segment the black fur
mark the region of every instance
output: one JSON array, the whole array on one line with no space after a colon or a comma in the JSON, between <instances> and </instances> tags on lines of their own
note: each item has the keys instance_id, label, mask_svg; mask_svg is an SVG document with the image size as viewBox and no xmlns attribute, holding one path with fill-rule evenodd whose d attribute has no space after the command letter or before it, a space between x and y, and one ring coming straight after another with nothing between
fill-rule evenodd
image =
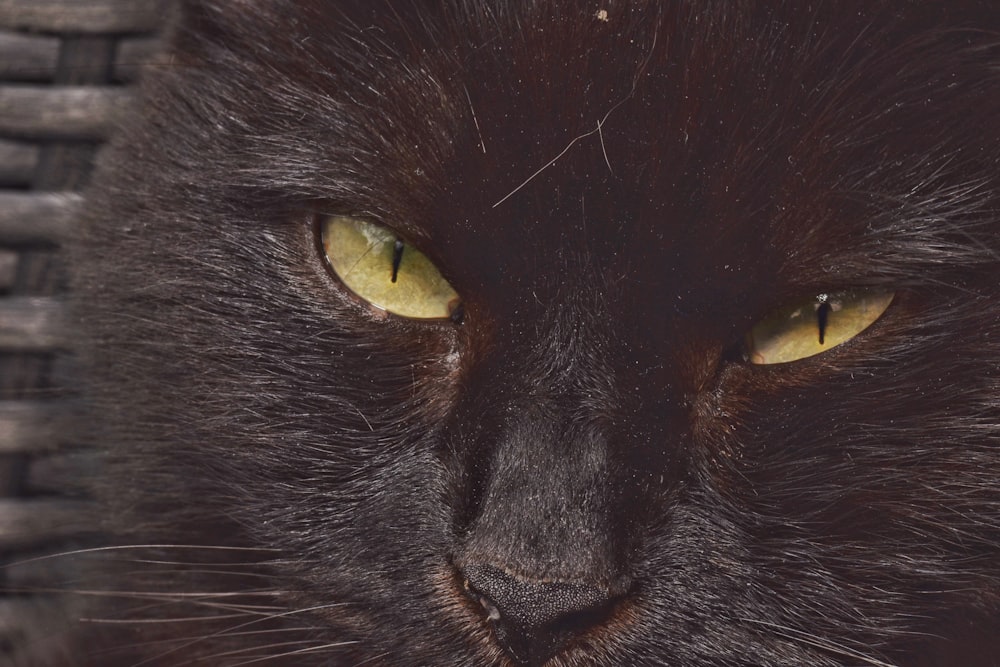
<instances>
[{"instance_id":1,"label":"black fur","mask_svg":"<svg viewBox=\"0 0 1000 667\"><path fill-rule=\"evenodd\" d=\"M783 665L1000 665L1000 13L991 2L595 2L572 0L185 0L166 56L148 73L141 108L103 163L75 259L84 355L92 365L93 439L109 451L99 490L120 549L107 552L104 609L80 633L93 665ZM328 213L356 215L393 227L433 259L463 298L462 321L426 323L381 316L347 292L326 269L317 243L317 218ZM752 366L742 359L742 336L767 312L804 296L849 287L889 287L898 293L885 317L848 344L786 366ZM558 617L535 632L491 623L478 595L496 576L519 625Z\"/></svg>"}]
</instances>

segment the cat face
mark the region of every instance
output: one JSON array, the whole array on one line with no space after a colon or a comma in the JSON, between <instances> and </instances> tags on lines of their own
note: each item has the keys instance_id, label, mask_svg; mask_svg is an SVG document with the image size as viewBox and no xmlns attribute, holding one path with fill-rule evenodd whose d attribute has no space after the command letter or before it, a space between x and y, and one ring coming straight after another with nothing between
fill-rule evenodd
<instances>
[{"instance_id":1,"label":"cat face","mask_svg":"<svg viewBox=\"0 0 1000 667\"><path fill-rule=\"evenodd\" d=\"M138 114L104 162L76 259L85 355L92 365L95 438L110 447L98 489L130 564L109 569L134 600L114 599L100 664L311 665L988 665L1000 649L1000 500L997 390L1000 320L996 316L1000 177L998 12L979 3L901 6L878 2L855 14L834 7L546 2L353 3L328 0L190 0L184 3L166 56L149 74Z\"/></svg>"}]
</instances>

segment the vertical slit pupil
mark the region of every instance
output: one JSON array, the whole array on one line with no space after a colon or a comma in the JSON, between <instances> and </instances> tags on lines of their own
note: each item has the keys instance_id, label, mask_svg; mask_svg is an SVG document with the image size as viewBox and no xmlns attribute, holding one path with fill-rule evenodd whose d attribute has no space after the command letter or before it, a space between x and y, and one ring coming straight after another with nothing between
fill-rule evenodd
<instances>
[{"instance_id":1,"label":"vertical slit pupil","mask_svg":"<svg viewBox=\"0 0 1000 667\"><path fill-rule=\"evenodd\" d=\"M392 265L391 283L397 283L398 271L400 266L405 245L400 239L395 239L394 245Z\"/></svg>"},{"instance_id":2,"label":"vertical slit pupil","mask_svg":"<svg viewBox=\"0 0 1000 667\"><path fill-rule=\"evenodd\" d=\"M819 344L823 345L825 341L825 333L827 328L829 315L831 308L830 304L824 301L824 302L820 304L816 311L818 328Z\"/></svg>"}]
</instances>

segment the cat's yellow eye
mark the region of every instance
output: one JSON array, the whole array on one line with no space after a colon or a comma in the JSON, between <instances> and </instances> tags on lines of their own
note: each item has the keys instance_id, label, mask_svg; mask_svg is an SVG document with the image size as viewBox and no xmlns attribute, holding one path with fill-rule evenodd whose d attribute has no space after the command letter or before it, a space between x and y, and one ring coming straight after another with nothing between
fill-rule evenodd
<instances>
[{"instance_id":1,"label":"cat's yellow eye","mask_svg":"<svg viewBox=\"0 0 1000 667\"><path fill-rule=\"evenodd\" d=\"M885 311L894 297L894 292L881 290L850 290L820 295L775 311L751 329L745 340L749 361L755 364L777 364L795 361L822 353L855 337L875 322Z\"/></svg>"},{"instance_id":2,"label":"cat's yellow eye","mask_svg":"<svg viewBox=\"0 0 1000 667\"><path fill-rule=\"evenodd\" d=\"M387 228L367 221L343 216L325 218L321 224L322 243L330 265L343 284L359 297L376 307L402 317L418 319L444 319L452 316L459 302L459 296L428 258Z\"/></svg>"}]
</instances>

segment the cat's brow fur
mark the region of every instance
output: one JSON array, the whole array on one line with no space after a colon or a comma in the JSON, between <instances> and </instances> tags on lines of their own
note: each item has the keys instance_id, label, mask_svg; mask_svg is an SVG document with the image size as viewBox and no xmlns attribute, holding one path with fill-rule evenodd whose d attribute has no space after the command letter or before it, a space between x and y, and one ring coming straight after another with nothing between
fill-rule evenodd
<instances>
[{"instance_id":1,"label":"cat's brow fur","mask_svg":"<svg viewBox=\"0 0 1000 667\"><path fill-rule=\"evenodd\" d=\"M78 636L93 665L514 665L478 603L463 590L463 574L485 563L529 580L585 582L610 592L614 603L557 649L548 665L878 665L987 667L1000 655L1000 15L990 2L580 2L576 0L184 0L163 57L147 72L140 105L101 167L74 256L82 355L90 364L90 436L108 452L96 488L114 545L164 545L109 552L105 580L83 587L108 592ZM324 214L352 215L392 227L432 259L463 298L462 322L418 322L380 315L338 285L321 260L315 221ZM885 317L845 346L788 365L751 367L740 352L744 333L771 310L819 292L864 286L897 291Z\"/></svg>"}]
</instances>

